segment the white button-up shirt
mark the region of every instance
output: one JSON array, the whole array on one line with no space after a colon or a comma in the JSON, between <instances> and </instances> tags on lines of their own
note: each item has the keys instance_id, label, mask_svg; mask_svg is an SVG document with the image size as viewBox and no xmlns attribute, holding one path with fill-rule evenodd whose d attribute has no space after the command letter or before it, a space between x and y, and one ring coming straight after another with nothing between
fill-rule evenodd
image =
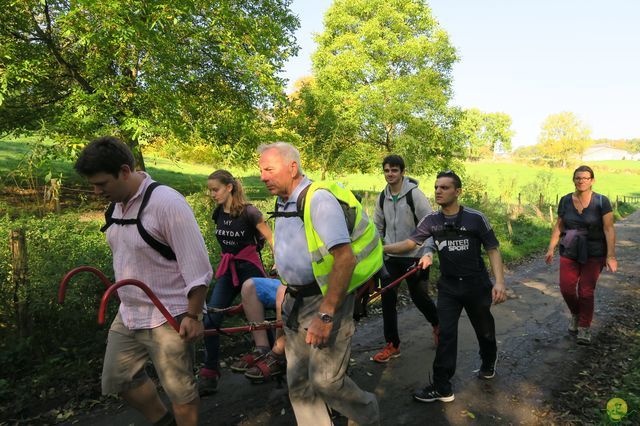
<instances>
[{"instance_id":1,"label":"white button-up shirt","mask_svg":"<svg viewBox=\"0 0 640 426\"><path fill-rule=\"evenodd\" d=\"M158 241L171 247L176 255L176 261L166 259L143 240L139 233L136 225L124 225L112 224L105 233L113 254L113 265L116 281L127 279L135 279L143 282L150 287L173 317L188 311L188 295L192 288L203 285L207 286L212 278L212 271L204 241L193 212L183 196L175 190L167 186L160 186L155 189L143 211L141 222L146 231ZM124 323L130 329L150 329L161 325L167 321L142 290L133 286L124 286L117 291L121 301L119 311ZM154 181L145 173L145 178L135 195L129 200L124 211L122 203L116 203L112 218L134 219L138 217L138 212L146 189Z\"/></svg>"}]
</instances>

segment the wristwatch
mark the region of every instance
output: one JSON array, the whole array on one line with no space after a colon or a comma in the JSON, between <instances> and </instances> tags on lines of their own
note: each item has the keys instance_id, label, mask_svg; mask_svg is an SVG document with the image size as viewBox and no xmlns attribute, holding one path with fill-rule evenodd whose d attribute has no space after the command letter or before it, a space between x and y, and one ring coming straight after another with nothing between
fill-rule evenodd
<instances>
[{"instance_id":1,"label":"wristwatch","mask_svg":"<svg viewBox=\"0 0 640 426\"><path fill-rule=\"evenodd\" d=\"M319 312L318 311L318 315L322 322L327 323L332 323L333 321L333 316L327 313Z\"/></svg>"},{"instance_id":2,"label":"wristwatch","mask_svg":"<svg viewBox=\"0 0 640 426\"><path fill-rule=\"evenodd\" d=\"M192 314L187 312L187 313L184 314L185 316L194 320L201 321L203 321L203 314L201 313L197 314Z\"/></svg>"}]
</instances>

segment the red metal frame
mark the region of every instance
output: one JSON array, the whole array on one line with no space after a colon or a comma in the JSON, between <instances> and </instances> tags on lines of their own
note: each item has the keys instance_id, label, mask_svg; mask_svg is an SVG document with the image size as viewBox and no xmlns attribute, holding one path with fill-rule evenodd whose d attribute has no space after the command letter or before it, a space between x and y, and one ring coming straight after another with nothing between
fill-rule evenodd
<instances>
[{"instance_id":1,"label":"red metal frame","mask_svg":"<svg viewBox=\"0 0 640 426\"><path fill-rule=\"evenodd\" d=\"M132 279L126 279L119 281L109 287L105 292L102 298L100 305L98 321L99 325L103 325L105 316L106 306L111 295L118 289L124 286L131 285L140 288L160 311L174 329L178 332L180 331L180 326L173 316L168 311L162 303L148 286L144 283L138 280Z\"/></svg>"},{"instance_id":2,"label":"red metal frame","mask_svg":"<svg viewBox=\"0 0 640 426\"><path fill-rule=\"evenodd\" d=\"M70 279L79 272L90 272L97 276L106 286L106 290L102 297L99 310L98 323L103 326L105 320L105 313L107 304L110 297L121 287L131 285L140 288L160 311L172 327L178 332L181 330L179 324L153 292L146 284L138 280L132 279L125 279L112 284L102 272L94 267L86 266L81 266L70 271L64 276L60 284L58 294L58 303L62 304L65 298L67 285ZM253 323L244 326L205 330L204 335L213 335L282 328L282 321L272 321L274 322ZM376 288L371 295L368 303L371 303L378 299L383 293L397 286L406 278L419 270L420 266L415 266L406 273L386 286L381 288ZM224 312L231 314L239 313L242 309L242 304L227 308ZM371 289L372 283L368 282L358 290L358 296L361 297L367 289Z\"/></svg>"},{"instance_id":3,"label":"red metal frame","mask_svg":"<svg viewBox=\"0 0 640 426\"><path fill-rule=\"evenodd\" d=\"M63 304L66 294L66 289L69 282L72 277L81 272L91 272L101 280L107 289L112 285L111 281L109 280L103 272L96 268L89 266L81 266L71 270L65 275L61 281L59 286L58 297L58 303Z\"/></svg>"}]
</instances>

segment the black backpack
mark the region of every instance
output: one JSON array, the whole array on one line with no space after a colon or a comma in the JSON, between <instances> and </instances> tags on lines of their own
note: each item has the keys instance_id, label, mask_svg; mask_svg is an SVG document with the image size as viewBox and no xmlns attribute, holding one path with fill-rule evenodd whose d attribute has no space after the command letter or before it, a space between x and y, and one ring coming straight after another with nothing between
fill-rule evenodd
<instances>
[{"instance_id":1,"label":"black backpack","mask_svg":"<svg viewBox=\"0 0 640 426\"><path fill-rule=\"evenodd\" d=\"M311 185L309 185L300 192L296 201L296 211L292 212L284 212L278 211L278 204L276 199L274 210L273 212L268 212L270 218L282 217L286 218L291 217L299 217L304 223L304 208L308 191ZM355 301L353 315L354 320L358 321L363 317L367 316L367 306L371 289L367 287L366 291L356 291L356 295L361 295ZM345 217L349 234L351 234L355 225L356 213L355 208L352 208L342 201L338 200L343 210ZM375 282L379 281L382 273L387 274L384 265L381 270L377 272L373 279ZM361 203L361 196L354 194L357 200ZM365 282L362 286L369 286L369 282Z\"/></svg>"},{"instance_id":2,"label":"black backpack","mask_svg":"<svg viewBox=\"0 0 640 426\"><path fill-rule=\"evenodd\" d=\"M141 219L144 209L148 203L149 199L155 188L163 184L156 182L152 182L147 188L145 192L139 209L137 218L133 219L116 219L112 217L115 206L114 202L110 203L105 213L105 224L100 229L101 232L105 232L113 224L124 226L127 225L136 225L138 231L143 240L166 259L174 261L176 260L176 256L171 247L162 243L149 234L143 226Z\"/></svg>"},{"instance_id":3,"label":"black backpack","mask_svg":"<svg viewBox=\"0 0 640 426\"><path fill-rule=\"evenodd\" d=\"M304 222L304 208L308 191L311 185L309 185L300 192L296 201L296 212L279 212L278 207L277 199L275 200L274 212L268 212L269 218L284 217L298 217ZM343 210L345 217L349 234L351 234L354 228L356 217L356 210L340 200L338 201ZM360 203L362 198L355 194L354 195Z\"/></svg>"},{"instance_id":4,"label":"black backpack","mask_svg":"<svg viewBox=\"0 0 640 426\"><path fill-rule=\"evenodd\" d=\"M417 216L415 212L415 206L412 194L412 191L417 188L418 181L412 178L408 177L408 180L413 183L417 186L410 189L405 196L407 204L408 204L412 212L414 218L414 222L417 227L419 222L419 218ZM382 190L379 196L379 201L378 203L380 208L383 213L383 221L384 219L384 210L385 192L386 191ZM382 239L386 233L386 220L385 222L382 234Z\"/></svg>"}]
</instances>

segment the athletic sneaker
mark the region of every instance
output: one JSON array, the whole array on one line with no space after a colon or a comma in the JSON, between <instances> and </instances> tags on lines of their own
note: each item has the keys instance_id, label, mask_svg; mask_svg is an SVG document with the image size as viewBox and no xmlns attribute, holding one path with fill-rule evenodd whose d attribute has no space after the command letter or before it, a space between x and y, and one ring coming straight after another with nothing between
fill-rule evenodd
<instances>
[{"instance_id":1,"label":"athletic sneaker","mask_svg":"<svg viewBox=\"0 0 640 426\"><path fill-rule=\"evenodd\" d=\"M496 358L493 363L489 364L485 364L483 361L481 368L478 372L478 377L481 379L488 380L494 378L496 373L497 357Z\"/></svg>"},{"instance_id":2,"label":"athletic sneaker","mask_svg":"<svg viewBox=\"0 0 640 426\"><path fill-rule=\"evenodd\" d=\"M425 388L415 391L413 395L414 399L421 402L433 402L437 401L446 402L450 402L454 401L455 397L453 393L454 392L442 393L437 390L433 384L428 384Z\"/></svg>"},{"instance_id":3,"label":"athletic sneaker","mask_svg":"<svg viewBox=\"0 0 640 426\"><path fill-rule=\"evenodd\" d=\"M591 333L590 328L586 327L578 327L577 342L578 344L583 345L590 345L591 343Z\"/></svg>"},{"instance_id":4,"label":"athletic sneaker","mask_svg":"<svg viewBox=\"0 0 640 426\"><path fill-rule=\"evenodd\" d=\"M572 315L572 316L569 322L568 329L569 332L574 334L578 332L578 326L579 316L577 315Z\"/></svg>"},{"instance_id":5,"label":"athletic sneaker","mask_svg":"<svg viewBox=\"0 0 640 426\"><path fill-rule=\"evenodd\" d=\"M372 357L371 358L372 361L380 363L385 363L392 359L401 356L399 348L394 347L390 341L383 349Z\"/></svg>"},{"instance_id":6,"label":"athletic sneaker","mask_svg":"<svg viewBox=\"0 0 640 426\"><path fill-rule=\"evenodd\" d=\"M198 392L200 396L204 396L212 394L217 392L217 387L220 374L218 371L202 367L199 372L198 377Z\"/></svg>"}]
</instances>

